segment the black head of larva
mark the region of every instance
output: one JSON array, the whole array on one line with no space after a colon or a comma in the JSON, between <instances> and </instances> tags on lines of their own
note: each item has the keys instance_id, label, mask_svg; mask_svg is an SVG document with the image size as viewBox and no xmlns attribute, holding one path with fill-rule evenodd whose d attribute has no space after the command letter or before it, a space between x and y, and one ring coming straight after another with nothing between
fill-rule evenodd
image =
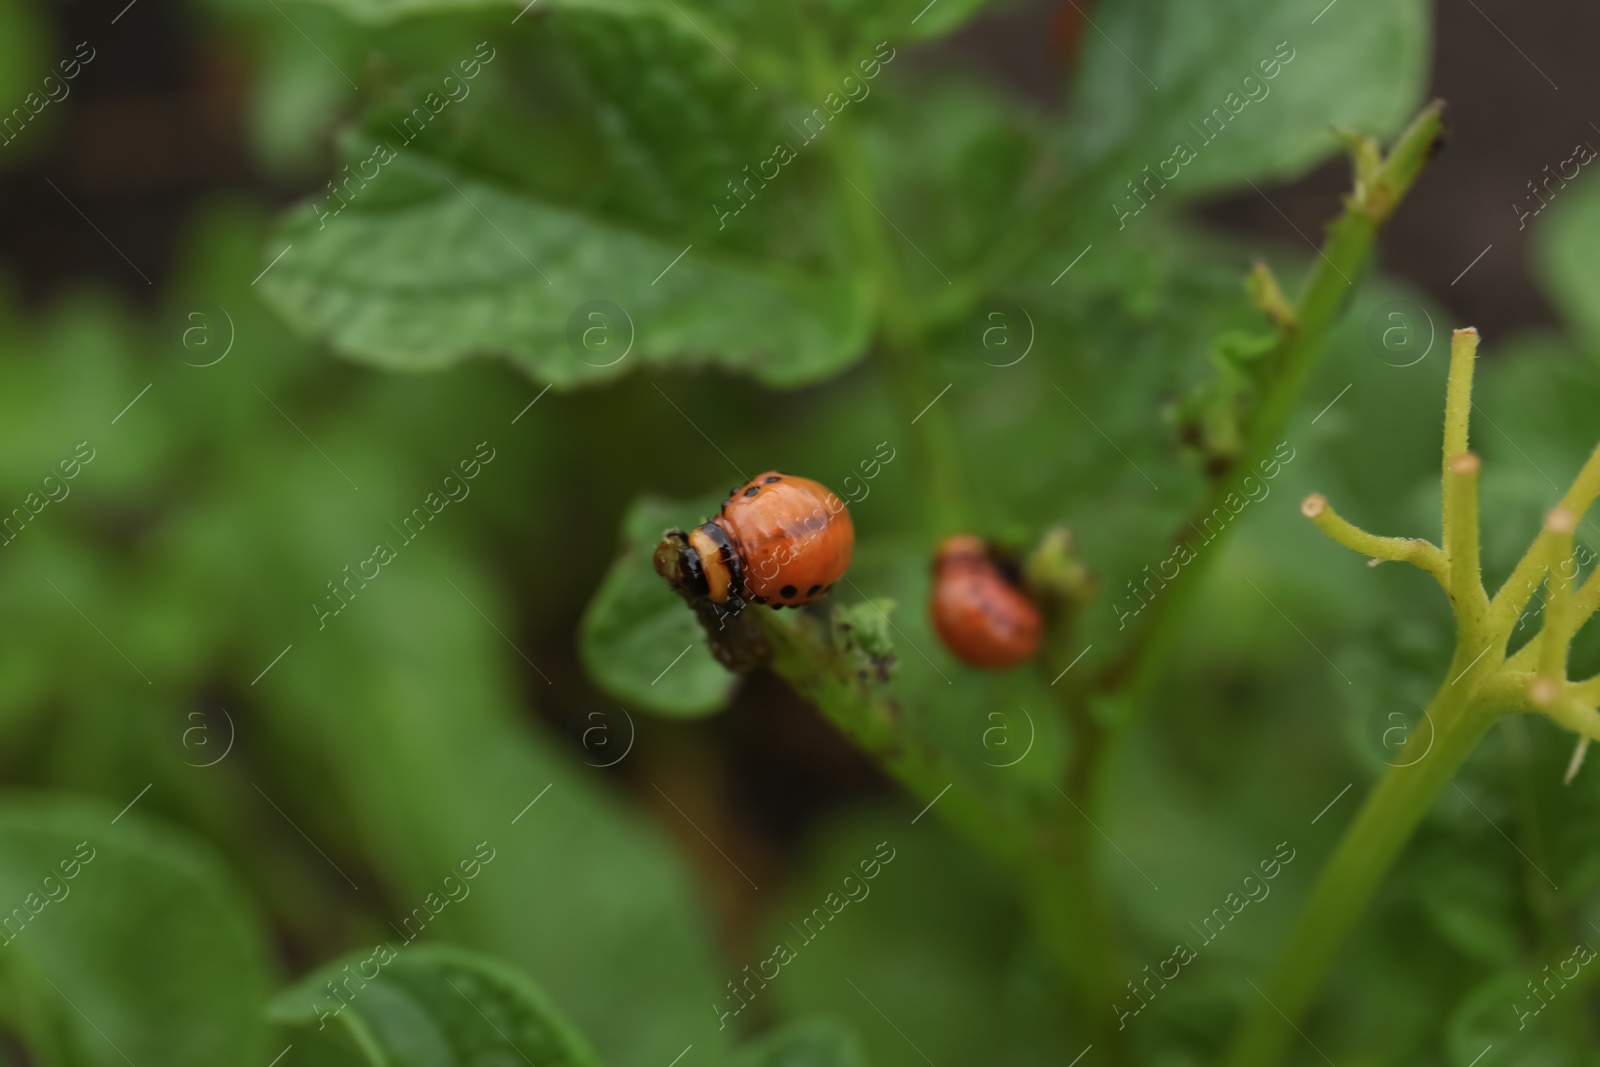
<instances>
[{"instance_id":1,"label":"black head of larva","mask_svg":"<svg viewBox=\"0 0 1600 1067\"><path fill-rule=\"evenodd\" d=\"M677 528L666 530L653 555L653 564L658 574L676 584L691 595L706 596L709 592L709 587L700 553L690 545L686 531Z\"/></svg>"},{"instance_id":2,"label":"black head of larva","mask_svg":"<svg viewBox=\"0 0 1600 1067\"><path fill-rule=\"evenodd\" d=\"M686 544L681 549L679 555L679 581L687 590L702 597L708 594L709 589L699 552Z\"/></svg>"}]
</instances>

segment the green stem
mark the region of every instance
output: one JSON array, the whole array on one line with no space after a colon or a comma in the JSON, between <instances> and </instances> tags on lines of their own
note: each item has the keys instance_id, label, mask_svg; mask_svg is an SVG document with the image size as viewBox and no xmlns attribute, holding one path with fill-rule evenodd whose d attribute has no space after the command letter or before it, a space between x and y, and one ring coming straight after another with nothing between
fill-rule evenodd
<instances>
[{"instance_id":1,"label":"green stem","mask_svg":"<svg viewBox=\"0 0 1600 1067\"><path fill-rule=\"evenodd\" d=\"M770 667L865 753L922 803L935 804L940 817L984 851L1014 867L1029 868L1038 862L1038 833L1016 812L996 806L968 780L967 774L936 745L917 737L905 724L902 711L893 700L876 695L842 654L817 633L818 625L808 618L793 622L764 611L754 617L765 632L771 652Z\"/></svg>"},{"instance_id":2,"label":"green stem","mask_svg":"<svg viewBox=\"0 0 1600 1067\"><path fill-rule=\"evenodd\" d=\"M1110 1026L1123 957L1121 933L1116 912L1105 888L1103 847L1089 820L1097 808L1097 790L1107 736L1106 726L1092 715L1081 689L1058 683L1080 650L1073 649L1075 628L1068 617L1057 621L1040 662L1043 673L1059 684L1052 688L1070 732L1071 748L1066 758L1062 796L1070 802L1059 826L1064 852L1053 869L1061 880L1048 921L1059 924L1060 936L1071 939L1081 968L1081 987L1091 1023L1097 1027L1092 1040L1116 1065L1126 1059L1120 1034Z\"/></svg>"},{"instance_id":3,"label":"green stem","mask_svg":"<svg viewBox=\"0 0 1600 1067\"><path fill-rule=\"evenodd\" d=\"M1435 578L1447 593L1450 589L1449 564L1442 549L1423 539L1377 536L1354 526L1337 514L1322 494L1311 494L1301 505L1302 514L1309 518L1329 537L1348 548L1372 559L1412 563Z\"/></svg>"},{"instance_id":4,"label":"green stem","mask_svg":"<svg viewBox=\"0 0 1600 1067\"><path fill-rule=\"evenodd\" d=\"M1475 330L1456 331L1448 386L1444 438L1442 539L1448 590L1457 622L1456 650L1447 677L1426 712L1434 733L1429 747L1415 763L1390 769L1364 804L1322 872L1258 998L1252 998L1227 1062L1233 1067L1264 1067L1277 1062L1341 945L1441 789L1454 776L1496 715L1539 709L1576 731L1600 733L1600 715L1577 699L1566 678L1566 646L1571 637L1572 574L1552 570L1552 600L1537 640L1540 675L1527 672L1528 648L1509 661L1505 655L1516 613L1491 606L1479 571L1478 457L1467 451L1473 363L1477 339ZM1573 531L1582 512L1564 505L1593 502L1596 479L1585 473L1548 517L1516 572L1531 575L1571 556ZM1374 539L1330 518L1320 495L1308 499L1303 511L1338 540L1370 547Z\"/></svg>"},{"instance_id":5,"label":"green stem","mask_svg":"<svg viewBox=\"0 0 1600 1067\"><path fill-rule=\"evenodd\" d=\"M1445 684L1426 710L1436 730L1432 747L1417 763L1390 769L1369 796L1327 863L1260 992L1248 992L1244 1024L1225 1062L1231 1067L1269 1067L1280 1062L1287 1042L1299 1040L1290 1022L1302 1018L1341 944L1371 900L1375 890L1443 787L1463 764L1495 716L1470 698L1470 686ZM1450 676L1454 678L1467 667L1467 653L1458 651Z\"/></svg>"},{"instance_id":6,"label":"green stem","mask_svg":"<svg viewBox=\"0 0 1600 1067\"><path fill-rule=\"evenodd\" d=\"M975 846L1017 871L1043 936L1085 1007L1084 1015L1095 1043L1111 1052L1113 1064L1121 1062L1110 1025L1115 956L1110 938L1109 905L1105 899L1087 819L1069 805L1047 796L1024 809L997 805L941 747L920 738L907 728L897 703L875 694L841 652L828 643L812 619L793 621L763 612L754 618L764 631L771 651L770 667L910 793Z\"/></svg>"},{"instance_id":7,"label":"green stem","mask_svg":"<svg viewBox=\"0 0 1600 1067\"><path fill-rule=\"evenodd\" d=\"M922 322L889 242L888 233L878 207L879 198L860 143L849 123L836 123L828 129L827 152L839 181L838 197L863 259L872 267L883 331L879 346L887 364L895 402L918 444L914 452L924 485L931 487L928 499L935 534L941 535L963 531L974 514L959 439L949 408L933 402L946 386L929 378L925 366L925 341ZM799 19L797 27L809 87L818 99L830 91L831 59L825 53L809 20Z\"/></svg>"},{"instance_id":8,"label":"green stem","mask_svg":"<svg viewBox=\"0 0 1600 1067\"><path fill-rule=\"evenodd\" d=\"M1316 356L1368 263L1378 230L1413 186L1443 129L1443 104L1436 102L1426 107L1399 137L1387 157L1379 160L1374 146L1365 141L1355 150L1356 190L1347 198L1344 211L1328 226L1328 237L1296 304L1296 323L1286 334L1275 357L1278 367L1260 400L1239 453L1212 482L1208 495L1194 514L1194 525L1204 521L1235 490L1235 479L1265 459L1283 433L1303 391ZM1150 704L1150 692L1161 671L1188 606L1220 551L1213 547L1183 569L1164 597L1153 602L1122 654L1101 676L1101 685L1126 692L1131 713ZM1179 529L1177 539L1186 540L1192 530L1189 522Z\"/></svg>"}]
</instances>

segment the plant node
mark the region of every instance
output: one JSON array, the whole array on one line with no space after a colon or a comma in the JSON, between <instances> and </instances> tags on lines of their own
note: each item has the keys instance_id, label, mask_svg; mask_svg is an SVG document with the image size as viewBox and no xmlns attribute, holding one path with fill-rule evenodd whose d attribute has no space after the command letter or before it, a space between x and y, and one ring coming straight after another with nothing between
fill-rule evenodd
<instances>
[{"instance_id":1,"label":"plant node","mask_svg":"<svg viewBox=\"0 0 1600 1067\"><path fill-rule=\"evenodd\" d=\"M1406 560L1432 573L1449 594L1458 622L1457 660L1473 671L1469 704L1501 712L1512 709L1540 711L1583 736L1600 736L1600 676L1576 684L1567 679L1568 650L1576 630L1600 604L1600 596L1590 592L1593 579L1575 594L1574 534L1581 516L1600 492L1599 448L1560 503L1545 514L1542 530L1492 602L1483 587L1480 564L1478 480L1482 469L1481 458L1467 449L1472 386L1479 336L1471 327L1453 331L1444 428L1442 547L1420 540L1376 536L1341 519L1320 493L1303 500L1300 511L1334 540L1376 560ZM1542 579L1549 587L1540 633L1512 658L1504 655L1513 627ZM1575 753L1572 774L1582 760Z\"/></svg>"},{"instance_id":2,"label":"plant node","mask_svg":"<svg viewBox=\"0 0 1600 1067\"><path fill-rule=\"evenodd\" d=\"M1561 685L1556 679L1546 676L1536 676L1529 685L1529 695L1534 705L1542 709L1548 709L1554 706L1561 694Z\"/></svg>"}]
</instances>

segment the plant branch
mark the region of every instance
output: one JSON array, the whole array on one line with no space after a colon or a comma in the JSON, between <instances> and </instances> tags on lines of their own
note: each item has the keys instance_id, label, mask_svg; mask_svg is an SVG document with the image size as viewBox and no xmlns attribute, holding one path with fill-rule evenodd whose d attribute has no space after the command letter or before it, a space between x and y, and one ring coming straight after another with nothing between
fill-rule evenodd
<instances>
[{"instance_id":1,"label":"plant branch","mask_svg":"<svg viewBox=\"0 0 1600 1067\"><path fill-rule=\"evenodd\" d=\"M1546 566L1548 594L1540 636L1539 675L1557 684L1564 684L1567 680L1568 649L1575 627L1573 620L1573 575L1566 572L1565 563L1572 559L1576 518L1572 512L1558 506L1548 514L1544 526L1548 543L1546 547L1548 561Z\"/></svg>"},{"instance_id":2,"label":"plant branch","mask_svg":"<svg viewBox=\"0 0 1600 1067\"><path fill-rule=\"evenodd\" d=\"M1011 865L1028 865L1036 845L1032 834L1019 827L1015 814L998 808L967 780L967 774L936 745L917 737L907 726L902 709L894 701L874 691L840 650L834 648L814 621L803 618L793 624L771 611L750 612L765 634L770 651L770 668L813 705L863 752L923 803L932 803L937 796L940 816L984 851Z\"/></svg>"},{"instance_id":3,"label":"plant branch","mask_svg":"<svg viewBox=\"0 0 1600 1067\"><path fill-rule=\"evenodd\" d=\"M1470 754L1487 727L1498 715L1539 710L1582 737L1567 776L1575 773L1589 739L1600 738L1600 676L1574 684L1566 679L1569 643L1581 619L1575 610L1573 536L1581 509L1590 506L1600 488L1593 456L1559 506L1552 510L1515 571L1531 589L1536 576L1548 571L1551 590L1540 633L1509 660L1504 653L1520 613L1521 584L1502 589L1492 607L1483 587L1479 565L1478 458L1466 450L1476 331L1455 331L1444 430L1442 553L1458 625L1456 647L1448 675L1425 713L1434 735L1423 757L1410 765L1391 767L1362 808L1320 876L1261 993L1261 1002L1251 1004L1227 1062L1233 1067L1265 1067L1279 1060L1294 1021L1303 1015L1339 947L1437 795ZM1321 496L1312 496L1303 511L1331 536L1363 553L1382 548L1400 556L1404 543L1372 536L1330 517Z\"/></svg>"},{"instance_id":4,"label":"plant branch","mask_svg":"<svg viewBox=\"0 0 1600 1067\"><path fill-rule=\"evenodd\" d=\"M1449 567L1449 594L1463 634L1481 632L1486 628L1491 606L1481 580L1478 491L1481 462L1474 453L1462 452L1449 457L1445 462L1442 480L1442 531L1443 551Z\"/></svg>"},{"instance_id":5,"label":"plant branch","mask_svg":"<svg viewBox=\"0 0 1600 1067\"><path fill-rule=\"evenodd\" d=\"M949 407L931 403L940 391L925 373L925 342L921 320L890 245L887 230L877 208L878 196L864 152L849 121L830 125L827 152L838 179L837 194L859 250L874 275L883 330L879 346L889 370L888 377L897 406L916 440L915 456L926 484L931 488L928 499L935 534L942 535L964 530L973 511L963 457ZM796 28L809 87L819 100L831 90L828 77L833 58L826 55L810 20L800 16L797 8Z\"/></svg>"},{"instance_id":6,"label":"plant branch","mask_svg":"<svg viewBox=\"0 0 1600 1067\"><path fill-rule=\"evenodd\" d=\"M1249 1000L1244 1022L1225 1061L1231 1067L1269 1067L1280 1062L1287 1041L1293 1036L1292 1021L1302 1017L1344 940L1365 909L1380 882L1443 787L1465 761L1491 721L1490 714L1472 713L1469 688L1446 683L1426 708L1426 719L1434 725L1434 743L1426 756L1410 765L1390 768L1366 800L1319 877L1259 995ZM1451 668L1453 678L1467 666L1459 650Z\"/></svg>"},{"instance_id":7,"label":"plant branch","mask_svg":"<svg viewBox=\"0 0 1600 1067\"><path fill-rule=\"evenodd\" d=\"M1443 130L1443 103L1428 104L1400 135L1387 156L1380 156L1373 141L1356 141L1354 190L1345 198L1344 211L1329 224L1327 238L1295 306L1293 327L1286 330L1273 357L1276 367L1251 420L1242 448L1213 479L1208 494L1193 514L1198 522L1223 503L1237 476L1264 458L1280 437L1300 397L1315 358L1368 261L1378 231L1416 181ZM1134 714L1149 704L1148 697L1191 599L1217 552L1212 550L1181 571L1173 589L1141 616L1141 624L1118 658L1098 679L1102 687L1127 691ZM1181 524L1174 543L1186 537L1190 523Z\"/></svg>"},{"instance_id":8,"label":"plant branch","mask_svg":"<svg viewBox=\"0 0 1600 1067\"><path fill-rule=\"evenodd\" d=\"M1322 494L1312 494L1303 501L1301 508L1303 514L1314 522L1330 538L1360 554L1379 560L1411 563L1434 577L1448 593L1450 586L1450 567L1442 550L1424 539L1377 536L1360 529L1339 516Z\"/></svg>"},{"instance_id":9,"label":"plant branch","mask_svg":"<svg viewBox=\"0 0 1600 1067\"><path fill-rule=\"evenodd\" d=\"M1082 923L1082 916L1103 910L1098 880L1079 877L1086 861L1082 835L1067 830L1084 816L1048 794L1017 808L997 805L954 759L908 726L901 708L861 678L859 668L829 640L816 620L803 617L791 621L772 612L760 612L747 624L761 627L770 651L770 667L914 797L936 809L940 817L974 845L1019 872L1043 932L1087 1008L1091 1025L1105 1031L1099 1038L1109 1043L1111 949L1103 926Z\"/></svg>"},{"instance_id":10,"label":"plant branch","mask_svg":"<svg viewBox=\"0 0 1600 1067\"><path fill-rule=\"evenodd\" d=\"M1448 372L1443 450L1445 461L1468 450L1472 389L1479 335L1475 328L1469 327L1453 331Z\"/></svg>"},{"instance_id":11,"label":"plant branch","mask_svg":"<svg viewBox=\"0 0 1600 1067\"><path fill-rule=\"evenodd\" d=\"M1514 624L1531 599L1548 562L1549 532L1543 531L1533 547L1520 561L1495 596L1492 603L1496 626ZM1600 445L1596 445L1559 505L1580 519L1600 496ZM1600 605L1600 586L1592 574L1578 594L1579 621L1587 619Z\"/></svg>"}]
</instances>

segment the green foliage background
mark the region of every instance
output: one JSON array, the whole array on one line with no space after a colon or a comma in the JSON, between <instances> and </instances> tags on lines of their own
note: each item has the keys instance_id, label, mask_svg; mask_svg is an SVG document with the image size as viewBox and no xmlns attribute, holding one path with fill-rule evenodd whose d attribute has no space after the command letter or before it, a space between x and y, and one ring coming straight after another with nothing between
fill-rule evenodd
<instances>
[{"instance_id":1,"label":"green foliage background","mask_svg":"<svg viewBox=\"0 0 1600 1067\"><path fill-rule=\"evenodd\" d=\"M1336 151L1333 125L1389 136L1419 104L1430 49L1422 0L1346 0L1314 26L1299 3L1106 0L1056 109L1040 110L963 69L935 40L983 13L977 1L750 5L714 0L503 3L438 0L217 0L192 16L206 34L249 57L251 134L264 166L315 191L278 217L266 200L224 198L197 215L157 316L90 289L44 309L0 306L0 504L18 504L82 440L96 457L0 555L0 761L0 913L11 911L83 840L98 857L0 953L0 1061L51 1065L269 1063L435 1065L516 1063L479 1018L538 1063L703 1064L1063 1064L1080 1050L1083 1024L1008 878L903 800L830 814L730 920L723 870L650 786L695 724L641 724L642 751L609 776L554 726L581 710L541 706L591 684L639 717L761 716L764 702L716 666L693 622L648 570L660 528L699 517L739 470L801 470L835 486L884 440L899 450L854 512L859 554L840 600L892 599L899 664L889 690L916 727L1002 795L1048 791L1065 746L1045 682L1024 671L980 677L944 654L921 613L935 526L910 416L948 381L938 417L956 428L981 532L1018 538L1066 522L1111 596L1158 559L1204 482L1160 412L1214 372L1215 338L1263 329L1240 284L1253 254L1298 277L1309 250L1251 248L1194 227L1185 200L1302 173ZM1357 793L1381 769L1372 724L1430 692L1449 654L1448 616L1417 573L1362 567L1299 520L1294 502L1315 488L1368 527L1423 533L1432 521L1443 351L1399 369L1372 352L1366 326L1384 301L1419 299L1378 274L1358 283L1287 437L1296 456L1219 552L1144 728L1119 758L1103 830L1131 860L1108 865L1139 975L1285 840L1298 852L1272 889L1131 1026L1140 1064L1209 1063L1354 801L1311 820L1349 782ZM1342 963L1307 1031L1337 1064L1467 1064L1488 1043L1518 1065L1594 1062L1594 1022L1576 991L1528 1032L1507 1006L1600 915L1597 776L1559 786L1567 741L1544 721L1503 725L1440 804ZM1541 226L1540 271L1571 332L1501 340L1481 382L1488 565L1499 570L1594 442L1598 190L1573 191ZM885 839L898 858L732 1027L718 1028L727 985ZM1285 39L1296 58L1152 205L1121 229L1111 203ZM883 40L896 58L725 228L710 203ZM310 1005L346 961L367 958L483 841L497 857L327 1030ZM471 87L334 217L316 184L359 162L482 41L495 51ZM486 440L495 459L335 617L309 607ZM600 368L569 346L571 313L596 298L624 307L638 331L628 358ZM997 702L1031 709L1040 734L1031 758L1003 771L986 764L983 711ZM19 0L0 0L0 90L24 93L35 17ZM989 311L1030 313L1034 347L1013 367L984 345ZM1119 646L1116 616L1102 600L1084 620L1095 663ZM868 236L880 207L901 232ZM886 350L920 337L909 364Z\"/></svg>"}]
</instances>

